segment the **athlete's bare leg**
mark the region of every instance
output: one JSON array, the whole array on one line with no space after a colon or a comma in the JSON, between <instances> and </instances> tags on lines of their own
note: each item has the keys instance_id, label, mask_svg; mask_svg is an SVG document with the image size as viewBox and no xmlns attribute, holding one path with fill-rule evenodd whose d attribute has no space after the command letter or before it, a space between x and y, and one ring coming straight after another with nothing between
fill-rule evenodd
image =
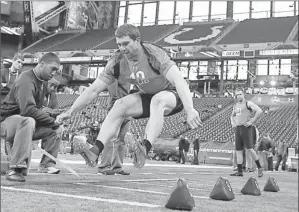
<instances>
[{"instance_id":1,"label":"athlete's bare leg","mask_svg":"<svg viewBox=\"0 0 299 212\"><path fill-rule=\"evenodd\" d=\"M172 111L176 106L177 102L176 97L173 92L165 91L161 91L152 98L150 106L150 115L149 120L146 127L145 134L145 139L147 139L151 144L156 141L162 130L164 121L164 115L167 115L172 112Z\"/></svg>"},{"instance_id":2,"label":"athlete's bare leg","mask_svg":"<svg viewBox=\"0 0 299 212\"><path fill-rule=\"evenodd\" d=\"M116 136L123 121L125 117L137 117L142 115L143 111L142 107L142 103L140 95L136 94L131 94L129 95L124 97L116 101L113 107L109 112L103 123L100 131L97 138L97 141L99 141L104 145L108 142L109 142ZM96 144L91 150L93 152L97 154L99 154L102 150L101 148L100 150Z\"/></svg>"}]
</instances>

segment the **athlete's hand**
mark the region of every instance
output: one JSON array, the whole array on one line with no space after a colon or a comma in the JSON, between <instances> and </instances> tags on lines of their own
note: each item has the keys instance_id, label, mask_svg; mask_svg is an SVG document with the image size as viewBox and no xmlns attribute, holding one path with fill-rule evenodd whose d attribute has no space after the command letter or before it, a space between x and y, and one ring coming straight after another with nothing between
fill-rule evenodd
<instances>
[{"instance_id":1,"label":"athlete's hand","mask_svg":"<svg viewBox=\"0 0 299 212\"><path fill-rule=\"evenodd\" d=\"M202 122L199 115L198 111L196 111L193 107L192 109L187 111L187 122L191 128L192 129L194 129L200 126L202 126Z\"/></svg>"},{"instance_id":2,"label":"athlete's hand","mask_svg":"<svg viewBox=\"0 0 299 212\"><path fill-rule=\"evenodd\" d=\"M235 129L237 127L235 123L231 123L233 129Z\"/></svg>"},{"instance_id":3,"label":"athlete's hand","mask_svg":"<svg viewBox=\"0 0 299 212\"><path fill-rule=\"evenodd\" d=\"M70 118L71 116L71 112L69 111L67 111L57 116L55 122L59 124L60 124L64 123L62 122Z\"/></svg>"},{"instance_id":4,"label":"athlete's hand","mask_svg":"<svg viewBox=\"0 0 299 212\"><path fill-rule=\"evenodd\" d=\"M52 111L52 109L48 107L44 107L43 106L42 111L48 114L49 115L51 115Z\"/></svg>"},{"instance_id":5,"label":"athlete's hand","mask_svg":"<svg viewBox=\"0 0 299 212\"><path fill-rule=\"evenodd\" d=\"M245 123L244 126L247 127L251 126L253 124L252 121L249 121Z\"/></svg>"}]
</instances>

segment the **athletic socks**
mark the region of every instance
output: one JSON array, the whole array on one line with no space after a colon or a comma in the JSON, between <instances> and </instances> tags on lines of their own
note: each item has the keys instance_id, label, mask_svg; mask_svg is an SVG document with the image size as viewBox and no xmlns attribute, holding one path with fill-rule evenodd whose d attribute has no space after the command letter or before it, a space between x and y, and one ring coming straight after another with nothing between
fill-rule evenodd
<instances>
[{"instance_id":1,"label":"athletic socks","mask_svg":"<svg viewBox=\"0 0 299 212\"><path fill-rule=\"evenodd\" d=\"M241 173L243 172L243 164L237 164L238 172Z\"/></svg>"},{"instance_id":2,"label":"athletic socks","mask_svg":"<svg viewBox=\"0 0 299 212\"><path fill-rule=\"evenodd\" d=\"M150 142L146 139L143 140L143 145L145 145L146 149L146 153L148 154L152 146Z\"/></svg>"},{"instance_id":3,"label":"athletic socks","mask_svg":"<svg viewBox=\"0 0 299 212\"><path fill-rule=\"evenodd\" d=\"M262 168L261 167L259 160L256 160L255 162L257 166L258 169Z\"/></svg>"},{"instance_id":4,"label":"athletic socks","mask_svg":"<svg viewBox=\"0 0 299 212\"><path fill-rule=\"evenodd\" d=\"M102 142L98 140L96 140L95 145L89 150L98 155L100 155L100 154L104 148L104 146Z\"/></svg>"}]
</instances>

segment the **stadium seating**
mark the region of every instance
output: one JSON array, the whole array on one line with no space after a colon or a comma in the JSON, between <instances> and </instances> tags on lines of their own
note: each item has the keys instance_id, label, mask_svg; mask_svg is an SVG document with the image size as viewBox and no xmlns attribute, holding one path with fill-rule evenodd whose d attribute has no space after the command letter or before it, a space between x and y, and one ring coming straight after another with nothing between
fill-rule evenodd
<instances>
[{"instance_id":1,"label":"stadium seating","mask_svg":"<svg viewBox=\"0 0 299 212\"><path fill-rule=\"evenodd\" d=\"M73 102L77 99L78 95L68 94L57 94L58 104L59 108L62 109L67 108L65 107L71 106Z\"/></svg>"},{"instance_id":2,"label":"stadium seating","mask_svg":"<svg viewBox=\"0 0 299 212\"><path fill-rule=\"evenodd\" d=\"M158 25L154 26L145 26L139 27L140 32L142 36L142 40L145 41L154 41L159 38L159 37L164 35L170 30L178 26L179 25ZM115 38L107 42L100 45L93 49L118 49Z\"/></svg>"},{"instance_id":3,"label":"stadium seating","mask_svg":"<svg viewBox=\"0 0 299 212\"><path fill-rule=\"evenodd\" d=\"M266 108L269 108L269 113L263 113L257 121L256 124L259 130L261 136L266 133L270 133L271 138L276 142L283 140L292 145L295 141L296 135L296 122L298 115L298 106L294 103L277 103L269 107L270 106L261 105L262 110L265 111ZM234 133L232 129L230 121L230 117L232 112L232 108L233 107L229 106L219 113L204 122L203 127L196 130L192 130L185 133L184 135L192 139L198 138L201 140L223 142L234 141Z\"/></svg>"},{"instance_id":4,"label":"stadium seating","mask_svg":"<svg viewBox=\"0 0 299 212\"><path fill-rule=\"evenodd\" d=\"M289 35L298 20L298 16L293 17L283 17L275 18L253 19L247 19L241 22L217 43L217 45L222 44L233 44L256 43L261 43L280 42L284 42Z\"/></svg>"},{"instance_id":5,"label":"stadium seating","mask_svg":"<svg viewBox=\"0 0 299 212\"><path fill-rule=\"evenodd\" d=\"M190 130L189 126L186 123L186 114L184 110L177 114L165 118L165 120L162 131L161 137L177 137L180 135L186 136L193 141L196 138L210 142L222 143L234 141L234 132L231 126L230 119L232 111L233 98L218 98L206 97L201 99L195 98L193 100L195 109L200 112L200 116L203 121L203 126L194 130ZM256 124L259 130L261 136L266 133L270 133L271 138L276 142L283 140L287 142L291 146L297 145L296 135L297 136L296 127L298 112L297 104L294 102L285 103L277 102L267 106L260 101L262 110L264 111L268 110L267 114L264 112L257 121ZM105 108L108 101L108 97L103 97L99 96L93 103L84 110L84 115L80 110L72 116L68 130L75 130L82 124L89 124L95 121L104 120L107 114ZM64 109L68 109L79 95L63 94L58 94L59 108ZM132 127L131 131L136 135L143 137L145 129L148 119L132 120Z\"/></svg>"},{"instance_id":6,"label":"stadium seating","mask_svg":"<svg viewBox=\"0 0 299 212\"><path fill-rule=\"evenodd\" d=\"M33 53L45 51L50 47L53 46L58 43L62 42L71 38L79 34L78 32L74 33L75 32L68 32L66 33L59 33L52 36L47 37L37 42L33 45L26 49L22 50L22 52L26 52Z\"/></svg>"},{"instance_id":7,"label":"stadium seating","mask_svg":"<svg viewBox=\"0 0 299 212\"><path fill-rule=\"evenodd\" d=\"M62 43L58 45L51 48L47 49L47 51L62 51L81 50L87 50L105 41L109 38L113 36L115 29L104 29L98 30L90 30Z\"/></svg>"}]
</instances>

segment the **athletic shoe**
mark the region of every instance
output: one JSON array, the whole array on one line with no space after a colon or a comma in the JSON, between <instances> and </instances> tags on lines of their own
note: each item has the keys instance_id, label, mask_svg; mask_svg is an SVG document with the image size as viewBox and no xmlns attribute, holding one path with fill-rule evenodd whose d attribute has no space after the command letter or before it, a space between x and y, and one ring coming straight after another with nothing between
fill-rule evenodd
<instances>
[{"instance_id":1,"label":"athletic shoe","mask_svg":"<svg viewBox=\"0 0 299 212\"><path fill-rule=\"evenodd\" d=\"M59 174L60 172L60 170L54 167L50 167L44 168L39 167L37 172L40 173L55 174Z\"/></svg>"},{"instance_id":2,"label":"athletic shoe","mask_svg":"<svg viewBox=\"0 0 299 212\"><path fill-rule=\"evenodd\" d=\"M241 172L237 172L230 174L230 176L243 176L243 173Z\"/></svg>"},{"instance_id":3,"label":"athletic shoe","mask_svg":"<svg viewBox=\"0 0 299 212\"><path fill-rule=\"evenodd\" d=\"M114 174L119 175L132 175L128 172L126 172L122 170L122 171L117 172Z\"/></svg>"},{"instance_id":4,"label":"athletic shoe","mask_svg":"<svg viewBox=\"0 0 299 212\"><path fill-rule=\"evenodd\" d=\"M105 171L100 171L96 174L101 175L115 175L116 172L112 170L107 170Z\"/></svg>"},{"instance_id":5,"label":"athletic shoe","mask_svg":"<svg viewBox=\"0 0 299 212\"><path fill-rule=\"evenodd\" d=\"M77 138L74 138L73 141L73 146L74 154L80 154L83 158L88 166L93 167L95 167L97 165L98 157L97 155L89 150L89 144L88 144L81 139Z\"/></svg>"},{"instance_id":6,"label":"athletic shoe","mask_svg":"<svg viewBox=\"0 0 299 212\"><path fill-rule=\"evenodd\" d=\"M258 177L262 177L263 175L263 170L264 169L260 168L258 170Z\"/></svg>"},{"instance_id":7,"label":"athletic shoe","mask_svg":"<svg viewBox=\"0 0 299 212\"><path fill-rule=\"evenodd\" d=\"M135 150L133 153L133 163L135 168L140 168L144 167L146 158L147 157L147 153L146 148L144 144L139 142L140 141L136 141L136 145Z\"/></svg>"},{"instance_id":8,"label":"athletic shoe","mask_svg":"<svg viewBox=\"0 0 299 212\"><path fill-rule=\"evenodd\" d=\"M11 169L7 171L6 174L6 179L10 181L23 182L25 182L25 179L21 172L21 171L13 169Z\"/></svg>"}]
</instances>

